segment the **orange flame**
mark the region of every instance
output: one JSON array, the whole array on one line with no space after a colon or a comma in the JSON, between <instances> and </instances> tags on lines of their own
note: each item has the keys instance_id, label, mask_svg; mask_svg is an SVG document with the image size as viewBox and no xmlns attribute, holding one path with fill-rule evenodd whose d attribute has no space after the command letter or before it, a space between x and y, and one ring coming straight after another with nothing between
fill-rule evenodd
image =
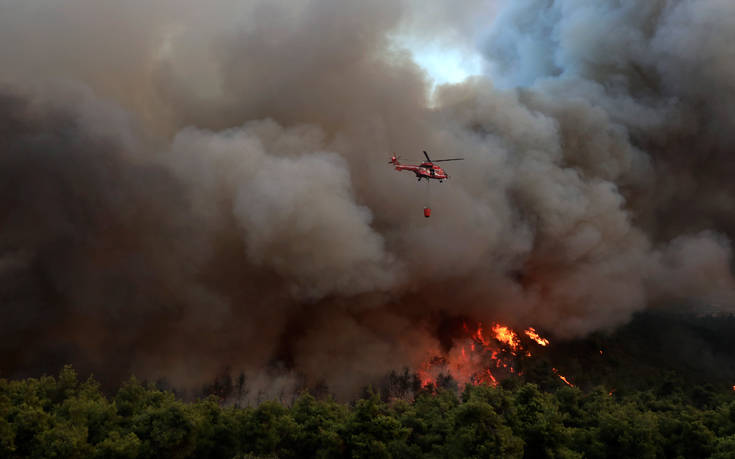
<instances>
[{"instance_id":1,"label":"orange flame","mask_svg":"<svg viewBox=\"0 0 735 459\"><path fill-rule=\"evenodd\" d=\"M488 384L488 383L494 386L498 386L498 382L489 369L486 369L485 374L486 374L488 379L479 378L478 382L481 384L483 383Z\"/></svg>"},{"instance_id":2,"label":"orange flame","mask_svg":"<svg viewBox=\"0 0 735 459\"><path fill-rule=\"evenodd\" d=\"M559 374L557 369L556 368L552 368L552 371L566 384L571 387L575 387L572 383L567 380L563 375Z\"/></svg>"},{"instance_id":3,"label":"orange flame","mask_svg":"<svg viewBox=\"0 0 735 459\"><path fill-rule=\"evenodd\" d=\"M549 344L549 340L540 336L533 327L531 327L524 331L526 335L540 345L545 347Z\"/></svg>"},{"instance_id":4,"label":"orange flame","mask_svg":"<svg viewBox=\"0 0 735 459\"><path fill-rule=\"evenodd\" d=\"M484 336L483 337L482 324L479 324L477 329L473 336L473 338L480 342L483 346L487 347L490 344Z\"/></svg>"},{"instance_id":5,"label":"orange flame","mask_svg":"<svg viewBox=\"0 0 735 459\"><path fill-rule=\"evenodd\" d=\"M429 375L428 368L429 364L427 363L423 365L423 368L418 370L417 373L421 383L421 388L426 388L434 382L434 379Z\"/></svg>"},{"instance_id":6,"label":"orange flame","mask_svg":"<svg viewBox=\"0 0 735 459\"><path fill-rule=\"evenodd\" d=\"M500 342L508 345L513 351L517 350L520 345L520 342L515 332L506 326L495 324L492 329L496 339Z\"/></svg>"},{"instance_id":7,"label":"orange flame","mask_svg":"<svg viewBox=\"0 0 735 459\"><path fill-rule=\"evenodd\" d=\"M522 374L515 366L517 356L531 357L531 353L524 345L517 332L505 325L496 322L490 327L483 327L483 323L477 323L476 327L463 322L464 337L456 339L453 346L447 351L434 353L416 372L423 389L437 387L441 375L451 376L460 388L468 384L478 385L483 384L496 386L501 378ZM522 332L540 346L549 346L549 340L539 335L535 328L530 327ZM559 375L554 368L555 373L569 386L574 387L564 376Z\"/></svg>"}]
</instances>

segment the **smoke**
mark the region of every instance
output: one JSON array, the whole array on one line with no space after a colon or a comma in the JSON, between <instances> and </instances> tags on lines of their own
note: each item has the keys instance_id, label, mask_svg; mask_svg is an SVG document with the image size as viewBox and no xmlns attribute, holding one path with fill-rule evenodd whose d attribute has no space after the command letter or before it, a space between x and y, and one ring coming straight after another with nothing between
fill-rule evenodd
<instances>
[{"instance_id":1,"label":"smoke","mask_svg":"<svg viewBox=\"0 0 735 459\"><path fill-rule=\"evenodd\" d=\"M441 332L444 322L459 318L536 327L563 339L625 324L636 311L675 304L731 312L735 301L731 241L735 233L733 135L735 6L726 1L629 1L533 0L474 2L461 11L441 2L426 8L415 2L341 2L321 0L290 2L137 2L111 5L85 0L58 3L38 1L0 3L0 188L0 291L3 319L0 323L0 374L13 376L50 371L68 361L112 381L132 373L192 387L208 382L226 366L250 372L252 380L323 382L344 397L394 368L415 367L428 353L446 345ZM392 39L406 33L478 49L488 71L459 84L440 86L432 97L426 75ZM446 164L452 179L445 184L419 184L385 164L393 151L412 161L425 149L438 157L464 156L466 161ZM428 203L435 209L431 219L424 219L420 208ZM289 375L270 376L274 368L284 368Z\"/></svg>"}]
</instances>

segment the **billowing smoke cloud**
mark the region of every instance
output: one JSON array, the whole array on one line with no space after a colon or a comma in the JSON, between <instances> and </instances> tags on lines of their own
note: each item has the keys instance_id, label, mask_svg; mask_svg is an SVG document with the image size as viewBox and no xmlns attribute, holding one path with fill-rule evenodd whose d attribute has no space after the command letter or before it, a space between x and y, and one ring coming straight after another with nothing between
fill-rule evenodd
<instances>
[{"instance_id":1,"label":"billowing smoke cloud","mask_svg":"<svg viewBox=\"0 0 735 459\"><path fill-rule=\"evenodd\" d=\"M726 0L629 2L568 0L472 2L466 15L440 3L428 9L413 2L343 2L320 0L289 2L138 2L110 5L87 0L60 3L47 1L7 2L0 5L0 187L0 292L2 303L0 375L20 375L51 371L67 361L111 380L133 373L150 378L165 377L182 387L203 384L227 366L263 376L277 367L311 385L323 382L344 397L393 368L412 367L442 344L442 322L458 318L535 326L563 338L620 325L641 309L682 303L711 310L733 310L735 295L730 241L735 233L733 139L735 6ZM486 59L487 74L438 89L430 104L425 73L391 39L407 30L433 31L433 38L477 47ZM390 170L386 161L392 151L411 161L425 148L437 156L464 156L467 161L449 164L450 183L426 185ZM432 205L435 216L424 220L420 207Z\"/></svg>"}]
</instances>

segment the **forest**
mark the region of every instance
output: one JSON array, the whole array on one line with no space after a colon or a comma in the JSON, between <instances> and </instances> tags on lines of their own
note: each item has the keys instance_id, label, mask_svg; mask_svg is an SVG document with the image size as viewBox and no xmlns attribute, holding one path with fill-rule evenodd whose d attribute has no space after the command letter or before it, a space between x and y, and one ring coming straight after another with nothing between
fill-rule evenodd
<instances>
[{"instance_id":1,"label":"forest","mask_svg":"<svg viewBox=\"0 0 735 459\"><path fill-rule=\"evenodd\" d=\"M165 380L147 381L131 377L121 383L98 380L87 371L65 366L54 376L0 377L0 457L119 458L191 457L242 458L349 457L444 458L467 457L570 457L604 458L635 457L735 458L735 365L731 351L735 337L735 317L649 312L637 315L632 322L611 333L597 333L583 339L557 343L535 350L532 358L516 359L517 373L497 383L461 386L448 374L429 384L424 384L415 372L405 369L388 374L352 400L337 400L325 383L290 393L261 395L244 373L234 375L228 370L194 393L186 393Z\"/></svg>"},{"instance_id":2,"label":"forest","mask_svg":"<svg viewBox=\"0 0 735 459\"><path fill-rule=\"evenodd\" d=\"M735 392L709 385L686 385L671 375L648 389L623 393L610 391L600 386L585 391L559 383L548 391L519 377L506 379L498 385L470 385L458 391L448 377L442 387L431 386L420 388L413 396L401 398L368 388L360 399L341 404L329 396L318 398L305 392L286 404L274 399L250 406L223 402L223 398L214 394L186 402L171 392L132 378L108 395L93 377L80 378L71 366L65 366L58 375L16 380L0 379L0 457L118 458L195 457L247 458L348 457L360 458L553 457L621 458L696 457L735 458Z\"/></svg>"}]
</instances>

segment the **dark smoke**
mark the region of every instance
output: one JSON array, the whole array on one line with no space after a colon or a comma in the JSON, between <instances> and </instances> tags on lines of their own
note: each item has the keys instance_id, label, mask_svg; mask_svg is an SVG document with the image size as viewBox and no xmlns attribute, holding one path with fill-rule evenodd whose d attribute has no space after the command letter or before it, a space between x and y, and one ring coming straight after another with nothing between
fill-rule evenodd
<instances>
[{"instance_id":1,"label":"dark smoke","mask_svg":"<svg viewBox=\"0 0 735 459\"><path fill-rule=\"evenodd\" d=\"M326 384L344 397L392 369L415 365L440 347L442 324L460 317L537 327L563 339L614 328L645 308L686 304L698 311L733 311L735 290L730 242L735 234L734 130L735 76L735 4L724 0L629 1L535 0L472 2L463 11L444 3L302 0L294 2L132 2L110 5L87 0L0 3L0 293L0 376L50 373L67 361L111 381L132 373L192 387L212 379L226 366L247 371L254 386L283 388L301 381ZM459 84L441 86L432 98L426 75L392 39L402 33L481 50L488 72ZM392 151L411 161L425 148L439 156L464 156L466 161L448 166L452 181L429 188L385 164ZM435 213L428 221L420 213L428 199Z\"/></svg>"}]
</instances>

